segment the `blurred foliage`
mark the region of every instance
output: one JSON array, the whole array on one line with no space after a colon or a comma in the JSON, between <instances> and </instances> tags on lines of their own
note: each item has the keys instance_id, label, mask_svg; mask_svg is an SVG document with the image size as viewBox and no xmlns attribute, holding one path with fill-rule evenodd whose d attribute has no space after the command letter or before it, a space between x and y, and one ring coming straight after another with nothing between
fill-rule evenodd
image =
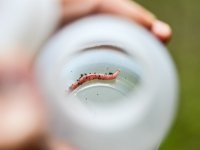
<instances>
[{"instance_id":1,"label":"blurred foliage","mask_svg":"<svg viewBox=\"0 0 200 150\"><path fill-rule=\"evenodd\" d=\"M173 30L173 37L171 41L168 45L169 50L176 64L179 75L180 85L180 101L178 113L174 123L171 130L165 140L161 145L160 150L200 150L200 28L200 0L135 0L154 13L158 18L167 22L170 24Z\"/></svg>"}]
</instances>

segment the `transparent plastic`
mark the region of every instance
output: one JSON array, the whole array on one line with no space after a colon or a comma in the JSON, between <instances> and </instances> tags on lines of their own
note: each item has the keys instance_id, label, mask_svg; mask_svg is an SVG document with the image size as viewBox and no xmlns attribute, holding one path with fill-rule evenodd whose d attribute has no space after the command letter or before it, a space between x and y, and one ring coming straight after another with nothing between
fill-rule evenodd
<instances>
[{"instance_id":1,"label":"transparent plastic","mask_svg":"<svg viewBox=\"0 0 200 150\"><path fill-rule=\"evenodd\" d=\"M177 103L177 91L178 93L176 71L174 65L165 47L152 35L134 22L111 16L99 15L101 16L93 16L82 19L71 24L65 28L52 39L51 39L38 58L36 68L38 80L45 95L51 111L51 131L65 139L80 150L142 150L155 150L165 136L170 126L175 114ZM112 73L119 69L121 71L119 75L116 79L107 81L97 80L86 82L70 93L68 88L79 78L81 74L94 73Z\"/></svg>"}]
</instances>

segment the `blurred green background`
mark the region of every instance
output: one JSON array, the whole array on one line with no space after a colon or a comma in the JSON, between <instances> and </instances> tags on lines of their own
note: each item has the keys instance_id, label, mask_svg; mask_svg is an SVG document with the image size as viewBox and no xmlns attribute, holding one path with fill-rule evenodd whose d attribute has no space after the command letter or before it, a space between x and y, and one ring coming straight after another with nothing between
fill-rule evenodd
<instances>
[{"instance_id":1,"label":"blurred green background","mask_svg":"<svg viewBox=\"0 0 200 150\"><path fill-rule=\"evenodd\" d=\"M177 66L180 82L180 101L178 113L175 121L173 125L171 130L165 140L162 144L159 150L200 150L200 0L135 0L154 13L159 18L169 23L173 30L173 37L171 41L168 45L169 50Z\"/></svg>"}]
</instances>

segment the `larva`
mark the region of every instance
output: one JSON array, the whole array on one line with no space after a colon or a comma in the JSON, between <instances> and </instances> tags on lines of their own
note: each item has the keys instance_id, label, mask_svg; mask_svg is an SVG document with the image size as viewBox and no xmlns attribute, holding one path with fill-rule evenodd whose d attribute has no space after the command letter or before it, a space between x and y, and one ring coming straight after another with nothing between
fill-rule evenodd
<instances>
[{"instance_id":1,"label":"larva","mask_svg":"<svg viewBox=\"0 0 200 150\"><path fill-rule=\"evenodd\" d=\"M119 75L120 71L121 70L117 70L115 73L103 74L92 73L86 74L81 74L80 78L74 83L69 87L69 92L71 92L84 83L89 81L97 79L100 80L110 80L117 79L115 78Z\"/></svg>"}]
</instances>

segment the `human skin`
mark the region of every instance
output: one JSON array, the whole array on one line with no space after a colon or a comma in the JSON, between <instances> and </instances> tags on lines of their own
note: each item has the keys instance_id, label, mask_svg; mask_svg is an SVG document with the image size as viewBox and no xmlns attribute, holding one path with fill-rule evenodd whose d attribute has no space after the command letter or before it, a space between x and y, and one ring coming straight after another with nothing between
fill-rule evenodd
<instances>
[{"instance_id":1,"label":"human skin","mask_svg":"<svg viewBox=\"0 0 200 150\"><path fill-rule=\"evenodd\" d=\"M21 55L15 54L10 53L5 56L0 56L0 149L34 149L33 147L42 141L51 149L59 150L60 149L70 150L71 148L60 140L57 139L51 135L50 137L45 129L47 125L46 122L46 118L45 106L43 102L42 98L34 81L32 69L32 64L33 58L27 54ZM128 0L57 0L61 7L60 16L60 22L59 22L61 26L74 20L87 15L99 13L104 13L111 14L119 16L133 20L137 22L146 28L150 31L159 39L163 42L169 41L171 34L171 30L169 26L165 23L159 20L151 13L136 3ZM29 148L23 148L28 146L28 144Z\"/></svg>"},{"instance_id":2,"label":"human skin","mask_svg":"<svg viewBox=\"0 0 200 150\"><path fill-rule=\"evenodd\" d=\"M58 0L61 2L62 6L62 17L61 21L64 23L69 22L76 19L87 15L101 13L106 13L115 15L130 19L135 21L142 25L146 28L150 30L155 36L163 42L168 42L171 37L172 34L171 29L169 25L157 19L154 14L153 14L135 2L134 2L130 0Z\"/></svg>"}]
</instances>

